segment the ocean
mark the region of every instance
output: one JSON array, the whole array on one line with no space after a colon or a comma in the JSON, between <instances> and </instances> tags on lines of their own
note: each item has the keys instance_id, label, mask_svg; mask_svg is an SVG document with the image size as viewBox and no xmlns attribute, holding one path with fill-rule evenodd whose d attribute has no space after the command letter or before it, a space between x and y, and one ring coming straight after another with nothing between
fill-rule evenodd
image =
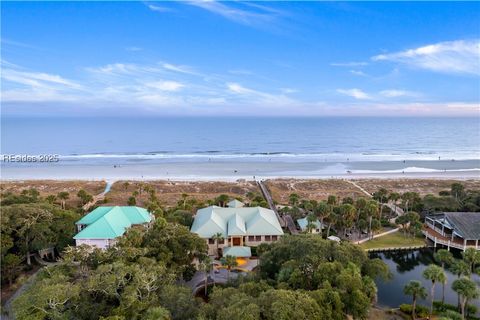
<instances>
[{"instance_id":1,"label":"ocean","mask_svg":"<svg viewBox=\"0 0 480 320\"><path fill-rule=\"evenodd\" d=\"M1 125L1 148L2 160L5 155L58 155L59 161L55 163L23 163L2 161L3 176L12 168L18 171L36 167L46 172L56 167L69 166L93 166L116 167L142 165L162 166L175 168L184 165L190 175L196 175L191 163L220 167L234 162L241 169L249 169L248 175L254 173L253 166L258 165L259 174L266 173L279 175L288 174L295 176L298 170L304 176L317 173L327 174L383 172L422 172L464 170L478 170L480 166L480 118L386 118L376 117L294 118L191 117L186 118L19 118L3 117ZM224 173L239 171L227 165Z\"/></svg>"}]
</instances>

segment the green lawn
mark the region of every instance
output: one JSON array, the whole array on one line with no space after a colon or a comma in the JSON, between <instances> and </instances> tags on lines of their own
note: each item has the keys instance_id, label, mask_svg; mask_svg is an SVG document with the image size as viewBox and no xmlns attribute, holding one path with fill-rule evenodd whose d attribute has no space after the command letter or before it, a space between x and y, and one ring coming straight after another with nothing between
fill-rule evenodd
<instances>
[{"instance_id":1,"label":"green lawn","mask_svg":"<svg viewBox=\"0 0 480 320\"><path fill-rule=\"evenodd\" d=\"M402 231L398 231L393 233L377 238L367 241L359 245L364 249L369 249L384 248L397 247L420 246L425 244L424 238L418 238L404 237L403 233Z\"/></svg>"}]
</instances>

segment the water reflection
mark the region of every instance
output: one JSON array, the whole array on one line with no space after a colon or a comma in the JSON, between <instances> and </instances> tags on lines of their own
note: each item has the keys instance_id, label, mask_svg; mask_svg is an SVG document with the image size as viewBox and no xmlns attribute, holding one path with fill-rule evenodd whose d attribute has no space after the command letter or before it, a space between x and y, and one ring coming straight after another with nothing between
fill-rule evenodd
<instances>
[{"instance_id":1,"label":"water reflection","mask_svg":"<svg viewBox=\"0 0 480 320\"><path fill-rule=\"evenodd\" d=\"M388 281L376 280L378 291L378 303L380 306L396 308L403 303L411 303L411 297L404 295L403 290L405 284L412 280L420 280L430 293L431 283L423 278L422 273L428 265L434 262L433 255L433 251L429 249L420 249L422 250L402 251L392 251L381 253L373 253L369 256L373 258L378 258L382 260L388 265L390 270L393 275L392 279ZM445 302L452 304L457 304L457 295L451 288L452 283L458 277L446 270L447 282L445 289ZM441 300L442 290L442 285L437 285L435 291L435 300ZM480 287L480 277L474 274L472 278ZM478 299L469 303L476 305L480 310L480 302ZM426 300L420 300L419 303L428 306L429 296ZM454 252L454 256L460 257L459 252Z\"/></svg>"}]
</instances>

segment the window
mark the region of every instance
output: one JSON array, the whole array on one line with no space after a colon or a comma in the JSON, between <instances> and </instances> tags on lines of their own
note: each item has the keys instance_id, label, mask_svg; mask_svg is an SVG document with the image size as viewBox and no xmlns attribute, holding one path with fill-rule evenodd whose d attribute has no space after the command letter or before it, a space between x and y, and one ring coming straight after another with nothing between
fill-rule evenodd
<instances>
[{"instance_id":1,"label":"window","mask_svg":"<svg viewBox=\"0 0 480 320\"><path fill-rule=\"evenodd\" d=\"M248 236L248 241L255 241L255 236Z\"/></svg>"},{"instance_id":2,"label":"window","mask_svg":"<svg viewBox=\"0 0 480 320\"><path fill-rule=\"evenodd\" d=\"M265 237L265 241L271 241L271 236L267 235Z\"/></svg>"},{"instance_id":3,"label":"window","mask_svg":"<svg viewBox=\"0 0 480 320\"><path fill-rule=\"evenodd\" d=\"M255 241L261 241L261 236L255 236Z\"/></svg>"},{"instance_id":4,"label":"window","mask_svg":"<svg viewBox=\"0 0 480 320\"><path fill-rule=\"evenodd\" d=\"M209 244L214 244L215 243L214 239L209 238L208 241Z\"/></svg>"},{"instance_id":5,"label":"window","mask_svg":"<svg viewBox=\"0 0 480 320\"><path fill-rule=\"evenodd\" d=\"M271 237L272 241L277 241L278 239L279 238L275 235L274 235Z\"/></svg>"}]
</instances>

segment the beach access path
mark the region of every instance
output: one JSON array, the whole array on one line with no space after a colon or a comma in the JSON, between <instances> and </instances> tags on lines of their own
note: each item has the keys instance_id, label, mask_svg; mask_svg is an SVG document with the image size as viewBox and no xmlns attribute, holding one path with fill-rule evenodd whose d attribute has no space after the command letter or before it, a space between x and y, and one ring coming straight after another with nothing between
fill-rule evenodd
<instances>
[{"instance_id":1,"label":"beach access path","mask_svg":"<svg viewBox=\"0 0 480 320\"><path fill-rule=\"evenodd\" d=\"M97 195L93 196L93 200L85 204L82 208L85 212L86 211L96 204L96 203L105 199L105 195L109 192L112 186L115 181L107 181L104 191Z\"/></svg>"},{"instance_id":2,"label":"beach access path","mask_svg":"<svg viewBox=\"0 0 480 320\"><path fill-rule=\"evenodd\" d=\"M285 227L287 225L286 224L283 218L279 214L275 204L272 197L269 192L268 189L261 179L260 181L256 181L260 189L262 194L266 200L270 207L270 208L276 215L281 227Z\"/></svg>"},{"instance_id":3,"label":"beach access path","mask_svg":"<svg viewBox=\"0 0 480 320\"><path fill-rule=\"evenodd\" d=\"M394 212L395 212L396 216L401 216L405 214L403 210L399 207L392 203L385 203L381 205L383 205L386 206ZM346 179L345 181L349 183L359 189L359 190L370 198L373 198L372 194L371 194L363 188L354 182L354 181ZM395 218L394 218L389 221L394 223Z\"/></svg>"}]
</instances>

